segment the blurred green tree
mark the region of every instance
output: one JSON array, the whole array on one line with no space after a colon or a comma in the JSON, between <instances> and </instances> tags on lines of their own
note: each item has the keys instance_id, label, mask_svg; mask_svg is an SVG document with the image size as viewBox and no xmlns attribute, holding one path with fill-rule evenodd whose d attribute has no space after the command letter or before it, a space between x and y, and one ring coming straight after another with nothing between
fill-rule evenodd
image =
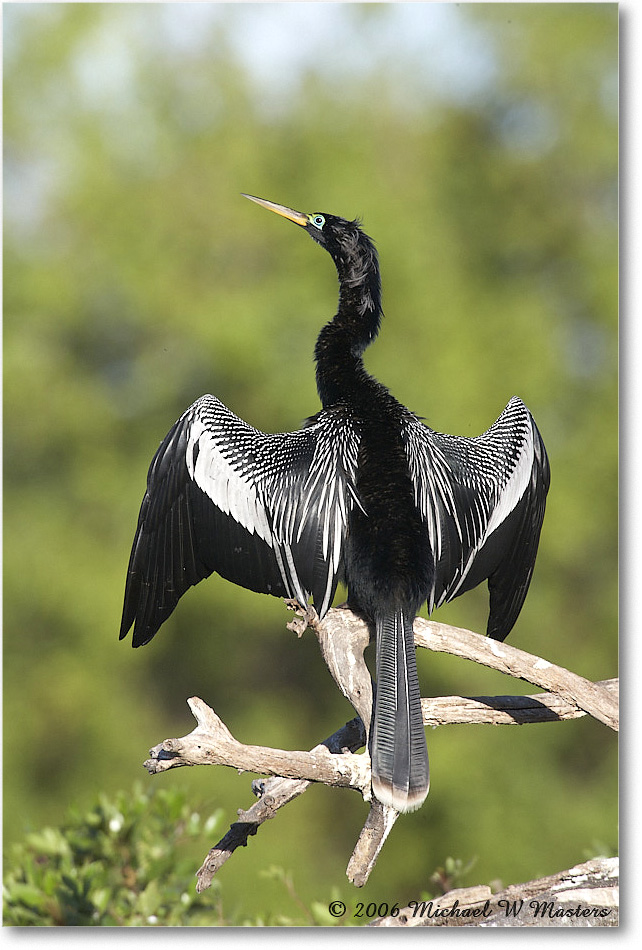
<instances>
[{"instance_id":1,"label":"blurred green tree","mask_svg":"<svg viewBox=\"0 0 642 950\"><path fill-rule=\"evenodd\" d=\"M617 5L605 4L444 5L314 5L330 40L275 96L250 66L296 33L314 50L300 5L202 5L196 30L175 4L18 4L5 6L4 481L5 839L10 843L44 822L59 825L67 801L86 807L99 789L109 793L128 786L150 743L189 730L185 697L200 694L245 742L309 748L352 714L331 683L311 636L293 643L282 604L213 579L190 593L152 645L135 653L116 640L128 554L149 461L170 424L202 392L213 392L242 417L264 430L290 430L318 409L311 352L318 329L333 312L336 289L331 263L277 220L266 219L237 195L244 190L306 209L362 216L381 253L386 321L367 365L399 398L436 428L473 436L491 423L514 392L529 404L548 444L553 480L535 580L511 642L593 679L614 675L617 649ZM477 860L474 879L517 881L570 866L591 849L616 847L617 765L615 739L596 723L583 721L513 730L443 729L428 736L435 784L424 809L398 822L364 898L407 901L448 855ZM340 880L365 809L355 796L313 788L282 821L253 840L251 868L243 856L226 866L226 894L247 911L268 911L280 893L257 868L294 865L303 899L314 900ZM444 657L419 657L425 694L507 692L500 676ZM161 779L231 820L250 795L246 776L190 772ZM487 597L477 590L435 616L483 631ZM437 82L439 45L429 39L437 16L441 25L452 82ZM457 59L459 49L482 50L478 71Z\"/></svg>"}]
</instances>

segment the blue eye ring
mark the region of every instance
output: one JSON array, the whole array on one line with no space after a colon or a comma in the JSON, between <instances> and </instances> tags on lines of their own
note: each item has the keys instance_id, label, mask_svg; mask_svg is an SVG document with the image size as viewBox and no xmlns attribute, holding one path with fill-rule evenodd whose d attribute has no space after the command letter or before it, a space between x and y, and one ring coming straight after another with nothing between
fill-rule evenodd
<instances>
[{"instance_id":1,"label":"blue eye ring","mask_svg":"<svg viewBox=\"0 0 642 950\"><path fill-rule=\"evenodd\" d=\"M319 214L313 214L309 220L312 225L320 230L322 229L325 223L325 219L323 215Z\"/></svg>"}]
</instances>

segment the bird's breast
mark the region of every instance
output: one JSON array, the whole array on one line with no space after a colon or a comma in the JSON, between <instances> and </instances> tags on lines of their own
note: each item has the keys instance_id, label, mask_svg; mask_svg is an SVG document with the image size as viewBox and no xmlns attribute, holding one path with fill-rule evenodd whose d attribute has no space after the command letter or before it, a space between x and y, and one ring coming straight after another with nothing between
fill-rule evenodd
<instances>
[{"instance_id":1,"label":"bird's breast","mask_svg":"<svg viewBox=\"0 0 642 950\"><path fill-rule=\"evenodd\" d=\"M427 528L415 503L415 494L401 432L401 420L391 415L361 418L361 435L356 478L356 489L362 509L355 506L351 514L346 545L345 571L350 601L372 615L381 607L400 606L416 611L427 596L432 582L433 564Z\"/></svg>"}]
</instances>

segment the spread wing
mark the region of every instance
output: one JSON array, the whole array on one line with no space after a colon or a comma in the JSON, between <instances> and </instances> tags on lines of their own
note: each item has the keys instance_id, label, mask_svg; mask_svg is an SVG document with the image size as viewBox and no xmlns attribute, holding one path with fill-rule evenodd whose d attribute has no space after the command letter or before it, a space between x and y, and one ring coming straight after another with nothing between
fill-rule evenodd
<instances>
[{"instance_id":1,"label":"spread wing","mask_svg":"<svg viewBox=\"0 0 642 950\"><path fill-rule=\"evenodd\" d=\"M339 579L348 515L356 501L354 482L359 438L347 415L337 410L319 413L304 429L293 433L265 434L246 424L213 396L203 396L184 413L162 442L152 462L129 563L120 636L122 640L134 623L133 646L147 643L171 613L186 590L215 571L232 582L256 591L294 599L306 606L311 595L320 617L328 611Z\"/></svg>"},{"instance_id":2,"label":"spread wing","mask_svg":"<svg viewBox=\"0 0 642 950\"><path fill-rule=\"evenodd\" d=\"M548 459L541 436L529 411L520 399L513 397L495 423L483 434L475 438L464 438L434 432L413 416L407 418L404 428L404 440L417 506L428 529L434 561L434 580L428 603L430 611L488 578L490 597L489 635L498 640L505 639L517 619L526 595L534 567L550 478Z\"/></svg>"}]
</instances>

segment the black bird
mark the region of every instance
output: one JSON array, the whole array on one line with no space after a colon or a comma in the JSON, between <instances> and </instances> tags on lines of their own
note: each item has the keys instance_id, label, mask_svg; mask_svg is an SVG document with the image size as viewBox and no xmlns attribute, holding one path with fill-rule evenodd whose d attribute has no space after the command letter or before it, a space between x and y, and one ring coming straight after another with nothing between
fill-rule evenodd
<instances>
[{"instance_id":1,"label":"black bird","mask_svg":"<svg viewBox=\"0 0 642 950\"><path fill-rule=\"evenodd\" d=\"M535 561L550 479L545 447L531 414L519 398L513 397L495 423L483 434L473 439L442 434L427 427L365 371L361 355L377 334L382 316L380 276L376 248L357 222L322 213L306 214L248 195L251 200L299 225L331 255L337 270L340 289L337 315L320 331L315 350L317 387L323 408L294 433L266 434L246 424L211 394L199 398L172 427L152 460L129 565L120 638L134 625L133 647L149 642L188 588L214 572L243 587L308 604L310 597L320 618L330 609L339 580L347 585L349 603L368 617L376 628L377 691L370 740L373 791L380 801L402 812L417 809L428 795L429 773L413 636L413 620L425 601L430 611L488 579L490 595L489 636L502 641L513 627L527 592Z\"/></svg>"}]
</instances>

